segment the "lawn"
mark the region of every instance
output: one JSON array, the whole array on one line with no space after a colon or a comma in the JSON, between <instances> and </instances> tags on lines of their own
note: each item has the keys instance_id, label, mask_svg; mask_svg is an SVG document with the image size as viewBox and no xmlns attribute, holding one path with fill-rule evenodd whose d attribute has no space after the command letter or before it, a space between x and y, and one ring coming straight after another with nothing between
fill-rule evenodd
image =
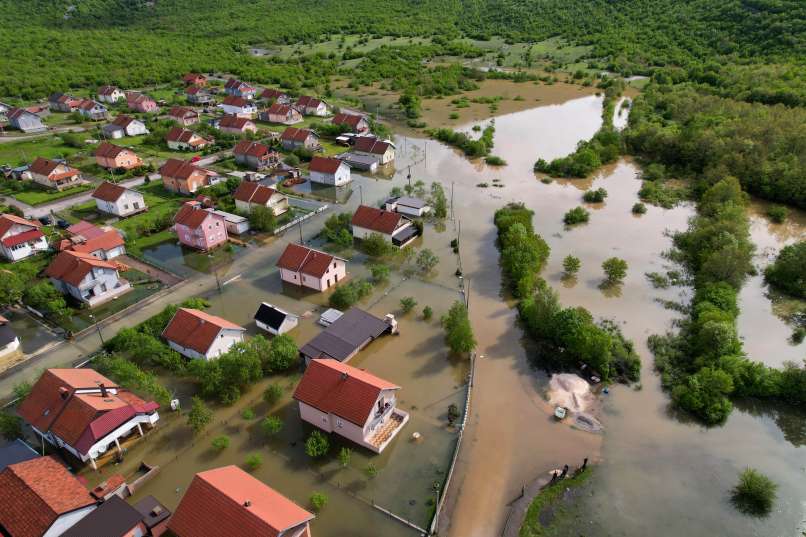
<instances>
[{"instance_id":1,"label":"lawn","mask_svg":"<svg viewBox=\"0 0 806 537\"><path fill-rule=\"evenodd\" d=\"M91 190L96 187L92 184L86 184L60 191L46 189L30 182L22 182L22 190L17 190L9 186L12 181L3 181L0 185L0 195L14 198L23 203L33 206L43 205L54 201L72 196Z\"/></svg>"},{"instance_id":2,"label":"lawn","mask_svg":"<svg viewBox=\"0 0 806 537\"><path fill-rule=\"evenodd\" d=\"M25 164L30 164L36 157L55 158L68 158L82 151L82 149L69 146L63 143L62 139L58 136L44 136L27 140L5 143L0 144L0 164L6 164L14 166Z\"/></svg>"},{"instance_id":3,"label":"lawn","mask_svg":"<svg viewBox=\"0 0 806 537\"><path fill-rule=\"evenodd\" d=\"M169 158L177 158L185 160L189 159L195 156L201 155L201 152L194 152L172 151L166 147L156 147L146 143L146 136L139 136L123 138L115 143L120 146L132 149L143 159L155 159L163 161Z\"/></svg>"},{"instance_id":4,"label":"lawn","mask_svg":"<svg viewBox=\"0 0 806 537\"><path fill-rule=\"evenodd\" d=\"M168 241L177 239L171 229L167 229L156 233L127 241L127 252L132 255L138 257L143 257L143 250ZM159 267L163 265L157 261L150 260L150 262L156 263Z\"/></svg>"}]
</instances>

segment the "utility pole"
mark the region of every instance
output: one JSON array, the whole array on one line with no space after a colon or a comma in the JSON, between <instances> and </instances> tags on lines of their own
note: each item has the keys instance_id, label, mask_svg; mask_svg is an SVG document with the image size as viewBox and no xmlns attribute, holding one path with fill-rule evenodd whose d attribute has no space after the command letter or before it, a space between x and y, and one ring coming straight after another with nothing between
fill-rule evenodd
<instances>
[{"instance_id":1,"label":"utility pole","mask_svg":"<svg viewBox=\"0 0 806 537\"><path fill-rule=\"evenodd\" d=\"M455 182L453 180L451 183L451 220L455 219L454 218L454 208L453 210L454 202L454 186Z\"/></svg>"},{"instance_id":2,"label":"utility pole","mask_svg":"<svg viewBox=\"0 0 806 537\"><path fill-rule=\"evenodd\" d=\"M302 228L302 219L300 219L298 223L299 234L300 240L300 244L303 245L304 245L303 235Z\"/></svg>"},{"instance_id":3,"label":"utility pole","mask_svg":"<svg viewBox=\"0 0 806 537\"><path fill-rule=\"evenodd\" d=\"M362 185L359 185L360 200L360 204L363 205L363 190Z\"/></svg>"},{"instance_id":4,"label":"utility pole","mask_svg":"<svg viewBox=\"0 0 806 537\"><path fill-rule=\"evenodd\" d=\"M470 295L470 280L468 277L467 281L467 285L465 293L466 293L466 308L469 313Z\"/></svg>"}]
</instances>

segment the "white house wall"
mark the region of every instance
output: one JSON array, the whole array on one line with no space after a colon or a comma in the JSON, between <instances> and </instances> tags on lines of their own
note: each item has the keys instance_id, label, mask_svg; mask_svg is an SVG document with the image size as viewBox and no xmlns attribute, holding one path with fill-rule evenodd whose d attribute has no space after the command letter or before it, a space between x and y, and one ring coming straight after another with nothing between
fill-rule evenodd
<instances>
[{"instance_id":1,"label":"white house wall","mask_svg":"<svg viewBox=\"0 0 806 537\"><path fill-rule=\"evenodd\" d=\"M63 534L90 513L98 507L95 505L91 505L86 507L64 514L57 518L57 519L43 535L43 537L57 537Z\"/></svg>"}]
</instances>

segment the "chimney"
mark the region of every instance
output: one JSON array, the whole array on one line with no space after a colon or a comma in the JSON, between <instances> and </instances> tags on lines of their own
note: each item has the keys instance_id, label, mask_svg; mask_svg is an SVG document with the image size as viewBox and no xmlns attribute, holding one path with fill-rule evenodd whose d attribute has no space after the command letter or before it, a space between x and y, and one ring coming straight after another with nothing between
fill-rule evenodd
<instances>
[{"instance_id":1,"label":"chimney","mask_svg":"<svg viewBox=\"0 0 806 537\"><path fill-rule=\"evenodd\" d=\"M107 397L108 393L104 383L101 383L100 386L101 396L103 397Z\"/></svg>"},{"instance_id":2,"label":"chimney","mask_svg":"<svg viewBox=\"0 0 806 537\"><path fill-rule=\"evenodd\" d=\"M342 372L340 376L341 378L341 380L345 381L347 380L349 376L347 372Z\"/></svg>"},{"instance_id":3,"label":"chimney","mask_svg":"<svg viewBox=\"0 0 806 537\"><path fill-rule=\"evenodd\" d=\"M251 506L251 502L250 500L246 500L243 505L248 508L249 507Z\"/></svg>"}]
</instances>

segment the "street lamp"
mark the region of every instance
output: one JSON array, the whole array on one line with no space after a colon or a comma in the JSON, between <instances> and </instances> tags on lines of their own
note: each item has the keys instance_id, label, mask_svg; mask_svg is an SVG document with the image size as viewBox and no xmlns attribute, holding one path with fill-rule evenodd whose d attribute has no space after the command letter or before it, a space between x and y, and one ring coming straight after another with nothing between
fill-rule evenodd
<instances>
[{"instance_id":1,"label":"street lamp","mask_svg":"<svg viewBox=\"0 0 806 537\"><path fill-rule=\"evenodd\" d=\"M95 324L99 338L101 342L101 345L104 346L105 344L100 325L96 320L94 315L89 313L89 317L93 324Z\"/></svg>"}]
</instances>

